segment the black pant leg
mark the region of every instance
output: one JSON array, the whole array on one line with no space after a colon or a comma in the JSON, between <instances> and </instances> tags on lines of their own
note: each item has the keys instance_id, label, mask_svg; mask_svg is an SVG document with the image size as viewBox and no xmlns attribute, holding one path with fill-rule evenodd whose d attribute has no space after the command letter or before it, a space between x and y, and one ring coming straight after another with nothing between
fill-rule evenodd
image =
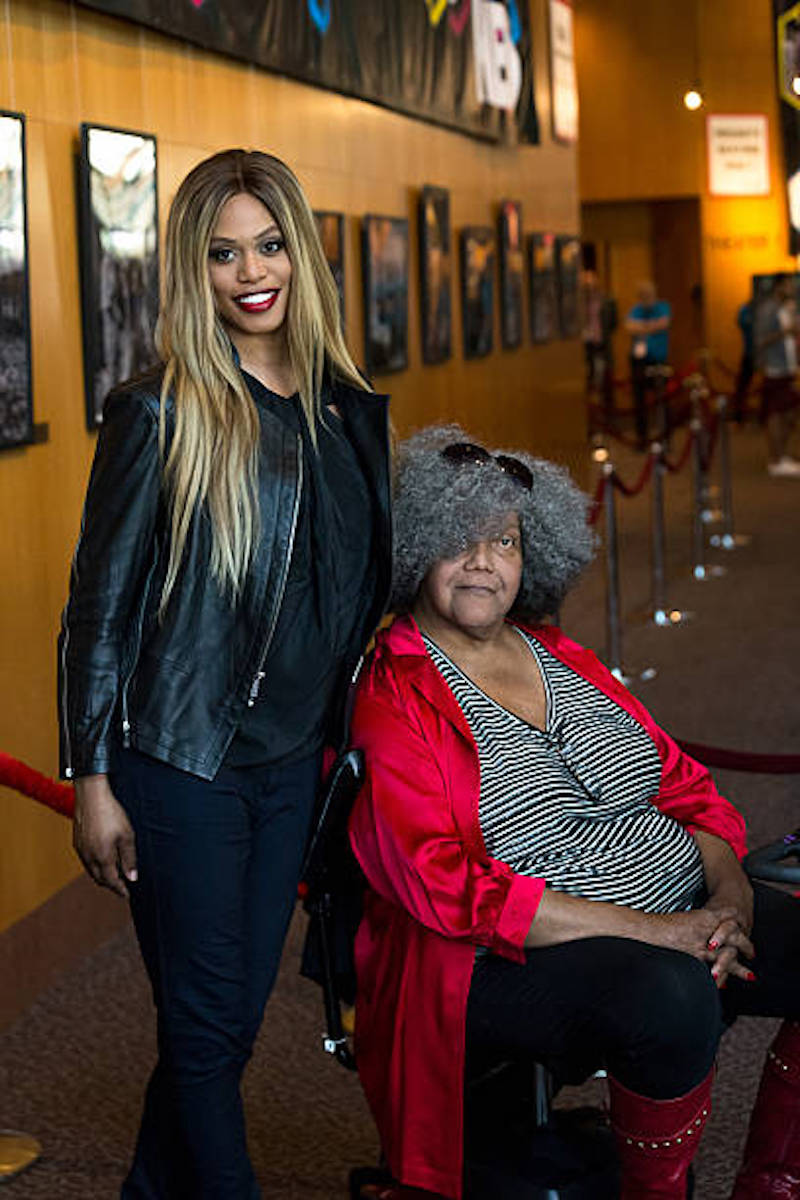
<instances>
[{"instance_id":1,"label":"black pant leg","mask_svg":"<svg viewBox=\"0 0 800 1200\"><path fill-rule=\"evenodd\" d=\"M467 1051L470 1059L493 1052L500 1058L522 1055L549 1063L562 1076L575 1077L581 1068L586 1075L602 1065L634 1092L656 1098L671 1098L685 1094L706 1076L715 1058L722 1027L719 996L707 964L680 952L621 938L589 938L528 951L525 964L516 964L489 954L476 961L467 1007Z\"/></svg>"},{"instance_id":2,"label":"black pant leg","mask_svg":"<svg viewBox=\"0 0 800 1200\"><path fill-rule=\"evenodd\" d=\"M298 871L312 809L317 759L271 774L269 767L222 771L212 784L131 752L122 756L122 765L112 782L131 819L136 833L139 881L131 890L131 908L158 1011L159 1062L149 1085L135 1160L121 1195L128 1200L257 1200L259 1194L248 1156L239 1084L274 976L296 893Z\"/></svg>"},{"instance_id":3,"label":"black pant leg","mask_svg":"<svg viewBox=\"0 0 800 1200\"><path fill-rule=\"evenodd\" d=\"M741 1015L788 1018L800 1021L800 900L777 888L754 880L754 924L751 936L756 956L751 965L756 980L749 983L731 975L722 994L723 1011L729 1020Z\"/></svg>"}]
</instances>

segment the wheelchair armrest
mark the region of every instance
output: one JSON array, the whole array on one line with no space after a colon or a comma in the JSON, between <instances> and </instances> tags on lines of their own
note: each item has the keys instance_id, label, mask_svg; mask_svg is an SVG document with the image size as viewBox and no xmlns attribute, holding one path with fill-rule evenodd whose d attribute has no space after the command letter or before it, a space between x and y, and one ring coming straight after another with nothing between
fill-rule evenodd
<instances>
[{"instance_id":1,"label":"wheelchair armrest","mask_svg":"<svg viewBox=\"0 0 800 1200\"><path fill-rule=\"evenodd\" d=\"M800 885L800 827L783 838L750 852L743 861L743 866L748 876L761 880L779 883Z\"/></svg>"}]
</instances>

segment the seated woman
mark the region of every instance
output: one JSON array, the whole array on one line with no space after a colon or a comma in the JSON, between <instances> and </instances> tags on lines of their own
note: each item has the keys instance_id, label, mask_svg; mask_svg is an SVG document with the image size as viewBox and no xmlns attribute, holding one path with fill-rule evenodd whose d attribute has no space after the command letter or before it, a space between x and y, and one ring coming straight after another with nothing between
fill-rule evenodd
<instances>
[{"instance_id":1,"label":"seated woman","mask_svg":"<svg viewBox=\"0 0 800 1200\"><path fill-rule=\"evenodd\" d=\"M735 1199L800 1196L800 904L779 890L749 883L738 861L745 850L743 819L717 792L707 771L680 751L642 706L594 657L541 619L557 611L566 591L592 556L585 498L558 467L523 455L493 454L454 427L425 430L400 447L396 500L395 621L379 638L358 690L352 740L365 751L368 775L351 817L351 842L369 883L356 948L358 987L356 1026L358 1067L396 1184L380 1193L388 1197L417 1196L416 1188L455 1199L462 1195L464 1056L474 1051L581 1062L608 1070L611 1111L626 1198L684 1197L689 1166L709 1111L714 1060L723 1026L740 1013L786 1017L767 1060Z\"/></svg>"}]
</instances>

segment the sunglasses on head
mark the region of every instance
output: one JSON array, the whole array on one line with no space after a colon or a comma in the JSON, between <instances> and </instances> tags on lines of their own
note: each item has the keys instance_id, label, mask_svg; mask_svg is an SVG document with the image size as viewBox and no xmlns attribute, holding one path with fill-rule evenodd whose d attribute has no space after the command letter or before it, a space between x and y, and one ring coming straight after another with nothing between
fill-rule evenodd
<instances>
[{"instance_id":1,"label":"sunglasses on head","mask_svg":"<svg viewBox=\"0 0 800 1200\"><path fill-rule=\"evenodd\" d=\"M486 448L478 444L469 442L456 442L441 449L441 456L447 460L459 465L469 463L481 466L493 463L502 471L528 491L532 491L533 475L528 466L519 459L503 454L492 455Z\"/></svg>"}]
</instances>

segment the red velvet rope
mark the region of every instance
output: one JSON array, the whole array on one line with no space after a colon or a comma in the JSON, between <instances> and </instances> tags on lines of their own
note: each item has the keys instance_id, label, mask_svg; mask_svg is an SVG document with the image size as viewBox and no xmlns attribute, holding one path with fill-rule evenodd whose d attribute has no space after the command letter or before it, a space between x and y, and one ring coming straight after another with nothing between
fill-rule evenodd
<instances>
[{"instance_id":1,"label":"red velvet rope","mask_svg":"<svg viewBox=\"0 0 800 1200\"><path fill-rule=\"evenodd\" d=\"M599 518L601 512L606 488L609 481L607 476L603 475L599 479L587 513L587 524L591 526L595 525Z\"/></svg>"},{"instance_id":2,"label":"red velvet rope","mask_svg":"<svg viewBox=\"0 0 800 1200\"><path fill-rule=\"evenodd\" d=\"M695 436L694 432L690 430L687 436L686 442L681 453L674 462L670 462L666 455L662 456L662 461L667 470L671 473L678 473L685 465L690 455L693 442Z\"/></svg>"},{"instance_id":3,"label":"red velvet rope","mask_svg":"<svg viewBox=\"0 0 800 1200\"><path fill-rule=\"evenodd\" d=\"M625 497L633 497L641 492L652 474L654 462L654 457L651 453L647 458L640 474L634 485L626 485L615 470L611 476L613 484Z\"/></svg>"},{"instance_id":4,"label":"red velvet rope","mask_svg":"<svg viewBox=\"0 0 800 1200\"><path fill-rule=\"evenodd\" d=\"M0 784L38 801L61 815L72 818L74 810L74 791L73 786L56 782L4 752L0 751Z\"/></svg>"},{"instance_id":5,"label":"red velvet rope","mask_svg":"<svg viewBox=\"0 0 800 1200\"><path fill-rule=\"evenodd\" d=\"M739 751L692 742L681 739L678 743L682 750L693 758L707 766L744 772L774 774L800 774L800 754L774 754L770 755L751 752Z\"/></svg>"}]
</instances>

